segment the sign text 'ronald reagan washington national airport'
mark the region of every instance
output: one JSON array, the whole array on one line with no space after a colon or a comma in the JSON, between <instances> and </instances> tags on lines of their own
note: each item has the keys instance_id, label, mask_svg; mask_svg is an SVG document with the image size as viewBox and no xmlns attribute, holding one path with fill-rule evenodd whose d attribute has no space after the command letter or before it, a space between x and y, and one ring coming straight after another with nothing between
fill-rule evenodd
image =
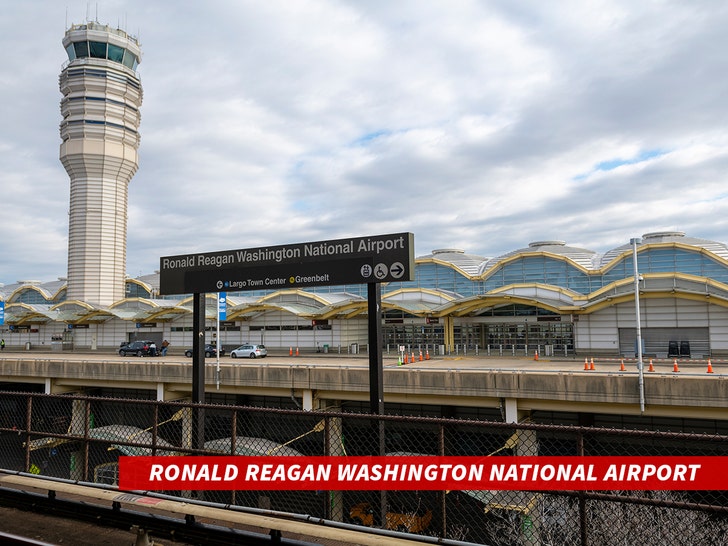
<instances>
[{"instance_id":1,"label":"sign text 'ronald reagan washington national airport'","mask_svg":"<svg viewBox=\"0 0 728 546\"><path fill-rule=\"evenodd\" d=\"M265 247L173 256L160 258L160 294L166 295L229 291L293 288L312 286L360 284L414 280L414 237L412 233L399 233L383 235Z\"/></svg>"}]
</instances>

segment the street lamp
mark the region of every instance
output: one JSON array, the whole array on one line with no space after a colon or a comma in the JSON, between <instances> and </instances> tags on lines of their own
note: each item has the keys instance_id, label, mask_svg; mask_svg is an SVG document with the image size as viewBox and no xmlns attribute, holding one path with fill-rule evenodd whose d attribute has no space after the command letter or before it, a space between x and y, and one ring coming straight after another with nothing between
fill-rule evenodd
<instances>
[{"instance_id":1,"label":"street lamp","mask_svg":"<svg viewBox=\"0 0 728 546\"><path fill-rule=\"evenodd\" d=\"M640 313L639 290L639 284L640 278L638 270L637 255L637 245L642 243L641 238L633 238L629 241L632 246L633 256L634 278L635 309L636 319L636 339L637 349L639 381L640 411L643 415L645 406L644 393L644 389L643 354L642 347Z\"/></svg>"}]
</instances>

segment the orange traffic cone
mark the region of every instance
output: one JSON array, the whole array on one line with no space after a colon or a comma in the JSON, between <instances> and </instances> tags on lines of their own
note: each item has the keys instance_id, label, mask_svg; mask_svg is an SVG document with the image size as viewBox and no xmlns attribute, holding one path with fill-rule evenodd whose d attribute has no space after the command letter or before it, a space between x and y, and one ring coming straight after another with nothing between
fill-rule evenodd
<instances>
[{"instance_id":1,"label":"orange traffic cone","mask_svg":"<svg viewBox=\"0 0 728 546\"><path fill-rule=\"evenodd\" d=\"M589 369L590 370L595 370L595 367L593 358L591 358Z\"/></svg>"},{"instance_id":2,"label":"orange traffic cone","mask_svg":"<svg viewBox=\"0 0 728 546\"><path fill-rule=\"evenodd\" d=\"M626 371L623 358L622 360L621 358L620 365L620 371Z\"/></svg>"},{"instance_id":3,"label":"orange traffic cone","mask_svg":"<svg viewBox=\"0 0 728 546\"><path fill-rule=\"evenodd\" d=\"M680 371L678 365L677 361L678 360L674 359L673 372L678 372Z\"/></svg>"},{"instance_id":4,"label":"orange traffic cone","mask_svg":"<svg viewBox=\"0 0 728 546\"><path fill-rule=\"evenodd\" d=\"M289 347L289 356L293 356L293 351L292 347Z\"/></svg>"},{"instance_id":5,"label":"orange traffic cone","mask_svg":"<svg viewBox=\"0 0 728 546\"><path fill-rule=\"evenodd\" d=\"M589 370L589 365L588 360L589 359L585 358L584 366L584 370Z\"/></svg>"},{"instance_id":6,"label":"orange traffic cone","mask_svg":"<svg viewBox=\"0 0 728 546\"><path fill-rule=\"evenodd\" d=\"M296 353L295 353L298 358L299 354L299 349L298 346L296 349Z\"/></svg>"},{"instance_id":7,"label":"orange traffic cone","mask_svg":"<svg viewBox=\"0 0 728 546\"><path fill-rule=\"evenodd\" d=\"M408 357L407 353L404 353L404 364L407 364L408 362Z\"/></svg>"},{"instance_id":8,"label":"orange traffic cone","mask_svg":"<svg viewBox=\"0 0 728 546\"><path fill-rule=\"evenodd\" d=\"M415 361L415 355L414 350L411 354L411 362L414 363Z\"/></svg>"},{"instance_id":9,"label":"orange traffic cone","mask_svg":"<svg viewBox=\"0 0 728 546\"><path fill-rule=\"evenodd\" d=\"M429 360L430 358L429 351L426 347L425 360Z\"/></svg>"},{"instance_id":10,"label":"orange traffic cone","mask_svg":"<svg viewBox=\"0 0 728 546\"><path fill-rule=\"evenodd\" d=\"M534 361L538 361L539 360L539 356L538 351L537 349L534 354Z\"/></svg>"},{"instance_id":11,"label":"orange traffic cone","mask_svg":"<svg viewBox=\"0 0 728 546\"><path fill-rule=\"evenodd\" d=\"M421 350L419 352L419 361L423 361L423 354Z\"/></svg>"},{"instance_id":12,"label":"orange traffic cone","mask_svg":"<svg viewBox=\"0 0 728 546\"><path fill-rule=\"evenodd\" d=\"M714 373L711 362L710 358L709 360L708 358L707 373Z\"/></svg>"},{"instance_id":13,"label":"orange traffic cone","mask_svg":"<svg viewBox=\"0 0 728 546\"><path fill-rule=\"evenodd\" d=\"M649 364L648 372L655 372L655 370L653 365L653 361L654 360L650 359Z\"/></svg>"}]
</instances>

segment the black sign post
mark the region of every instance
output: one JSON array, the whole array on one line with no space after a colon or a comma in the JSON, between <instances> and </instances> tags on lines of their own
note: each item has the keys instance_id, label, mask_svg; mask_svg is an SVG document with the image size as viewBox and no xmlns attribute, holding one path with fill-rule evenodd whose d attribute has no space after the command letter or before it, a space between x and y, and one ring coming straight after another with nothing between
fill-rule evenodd
<instances>
[{"instance_id":1,"label":"black sign post","mask_svg":"<svg viewBox=\"0 0 728 546\"><path fill-rule=\"evenodd\" d=\"M205 293L195 293L193 299L193 358L192 399L193 403L205 404L204 393L205 378L204 357L204 344L206 295ZM193 412L192 419L192 447L196 449L202 449L204 445L204 410L200 408L196 408Z\"/></svg>"},{"instance_id":2,"label":"black sign post","mask_svg":"<svg viewBox=\"0 0 728 546\"><path fill-rule=\"evenodd\" d=\"M160 257L160 295L194 294L193 325L193 402L204 402L204 327L205 293L210 292L229 292L354 284L368 284L370 371L370 412L376 415L383 413L381 302L381 283L414 280L414 237L412 233L392 234L275 246Z\"/></svg>"},{"instance_id":3,"label":"black sign post","mask_svg":"<svg viewBox=\"0 0 728 546\"><path fill-rule=\"evenodd\" d=\"M370 414L379 415L383 414L384 405L383 380L383 358L381 349L383 342L383 337L381 323L381 284L377 283L368 283L368 323L369 345L369 371L370 393Z\"/></svg>"}]
</instances>

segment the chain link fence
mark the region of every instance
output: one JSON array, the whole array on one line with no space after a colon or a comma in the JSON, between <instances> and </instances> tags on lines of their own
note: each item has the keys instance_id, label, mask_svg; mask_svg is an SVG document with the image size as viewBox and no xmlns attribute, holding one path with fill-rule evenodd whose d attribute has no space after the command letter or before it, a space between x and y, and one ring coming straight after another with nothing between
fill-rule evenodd
<instances>
[{"instance_id":1,"label":"chain link fence","mask_svg":"<svg viewBox=\"0 0 728 546\"><path fill-rule=\"evenodd\" d=\"M538 455L699 456L728 454L728 438L721 435L693 434L549 425L530 423L509 424L496 422L306 411L8 392L2 394L0 405L0 468L114 486L118 481L119 455L269 455L284 456L429 455L462 456ZM309 515L335 521L493 546L620 545L728 545L728 493L720 491L565 491L543 492L515 491L346 491L166 491L162 493L212 502Z\"/></svg>"}]
</instances>

